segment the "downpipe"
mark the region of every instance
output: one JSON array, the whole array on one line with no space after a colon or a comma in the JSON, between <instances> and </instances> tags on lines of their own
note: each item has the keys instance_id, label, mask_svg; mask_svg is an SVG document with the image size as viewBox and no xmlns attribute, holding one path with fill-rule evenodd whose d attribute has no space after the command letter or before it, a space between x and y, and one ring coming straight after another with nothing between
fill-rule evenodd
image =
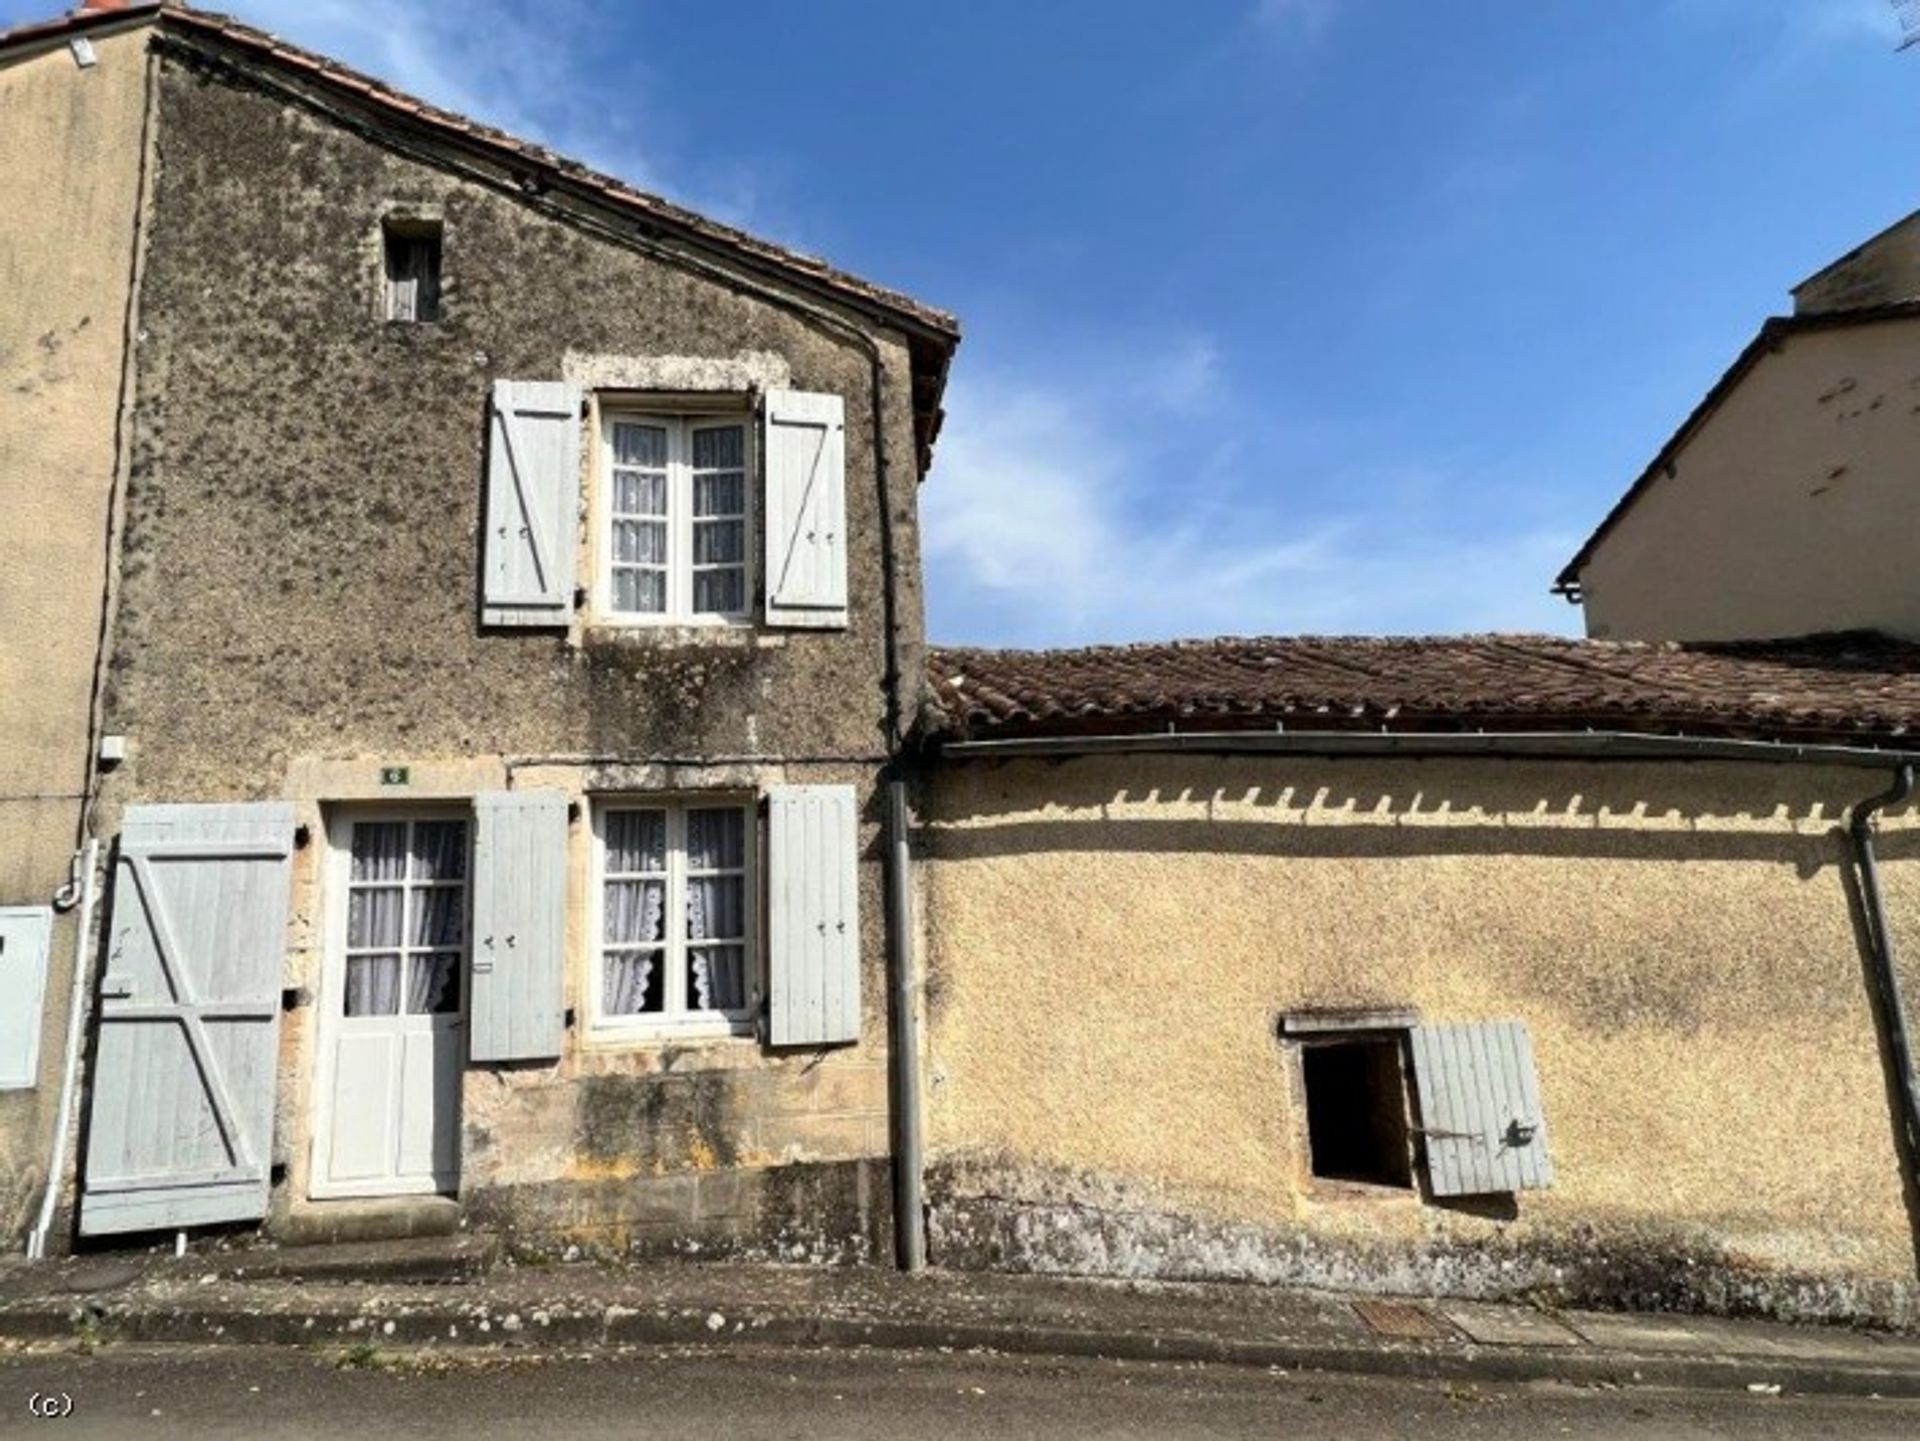
<instances>
[{"instance_id":1,"label":"downpipe","mask_svg":"<svg viewBox=\"0 0 1920 1441\"><path fill-rule=\"evenodd\" d=\"M44 1259L62 1184L83 1031L83 1014L88 978L88 964L98 892L97 869L99 839L86 839L79 878L80 902L73 962L62 1077L44 1194L35 1227L28 1237L26 1254L29 1259Z\"/></svg>"},{"instance_id":2,"label":"downpipe","mask_svg":"<svg viewBox=\"0 0 1920 1441\"><path fill-rule=\"evenodd\" d=\"M1849 832L1867 928L1873 979L1890 1059L1897 1086L1905 1161L1910 1171L1920 1168L1920 1077L1916 1077L1914 1058L1892 933L1889 926L1875 847L1875 815L1886 807L1902 805L1911 798L1915 785L1915 767L1909 763L1896 770L1891 788L1856 804L1849 821ZM1920 1175L1908 1175L1908 1181L1920 1189Z\"/></svg>"},{"instance_id":3,"label":"downpipe","mask_svg":"<svg viewBox=\"0 0 1920 1441\"><path fill-rule=\"evenodd\" d=\"M886 786L886 933L890 961L891 1057L893 1146L892 1167L896 1260L901 1271L917 1272L926 1266L926 1230L924 1202L917 961L912 922L910 819L906 783L896 776Z\"/></svg>"}]
</instances>

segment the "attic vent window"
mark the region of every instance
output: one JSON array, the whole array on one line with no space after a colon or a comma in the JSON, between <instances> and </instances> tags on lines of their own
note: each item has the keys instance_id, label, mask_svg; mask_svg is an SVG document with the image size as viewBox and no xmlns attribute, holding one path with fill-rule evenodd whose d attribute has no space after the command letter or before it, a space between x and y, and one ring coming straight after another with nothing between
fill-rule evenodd
<instances>
[{"instance_id":1,"label":"attic vent window","mask_svg":"<svg viewBox=\"0 0 1920 1441\"><path fill-rule=\"evenodd\" d=\"M424 323L440 319L440 296L442 233L438 222L387 219L383 226L385 278L385 317L391 322Z\"/></svg>"}]
</instances>

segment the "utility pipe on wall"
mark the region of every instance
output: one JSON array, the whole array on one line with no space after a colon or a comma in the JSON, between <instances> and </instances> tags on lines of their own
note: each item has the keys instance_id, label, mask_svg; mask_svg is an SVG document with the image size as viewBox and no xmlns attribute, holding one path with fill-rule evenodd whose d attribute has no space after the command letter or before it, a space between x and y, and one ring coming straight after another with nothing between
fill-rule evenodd
<instances>
[{"instance_id":1,"label":"utility pipe on wall","mask_svg":"<svg viewBox=\"0 0 1920 1441\"><path fill-rule=\"evenodd\" d=\"M1910 764L1900 766L1889 789L1855 805L1848 825L1865 916L1874 981L1891 1063L1898 1089L1906 1159L1910 1166L1920 1165L1920 1079L1916 1073L1893 937L1890 931L1875 847L1875 815L1884 808L1903 804L1911 798L1915 784L1915 767ZM1920 1174L1908 1178L1920 1187Z\"/></svg>"},{"instance_id":2,"label":"utility pipe on wall","mask_svg":"<svg viewBox=\"0 0 1920 1441\"><path fill-rule=\"evenodd\" d=\"M31 1259L43 1259L61 1189L83 1029L83 1013L89 970L88 962L98 888L97 879L98 838L85 840L81 879L81 898L76 935L61 1086L44 1194L36 1224L28 1239L26 1255Z\"/></svg>"},{"instance_id":3,"label":"utility pipe on wall","mask_svg":"<svg viewBox=\"0 0 1920 1441\"><path fill-rule=\"evenodd\" d=\"M890 964L892 1029L890 1040L893 1132L893 1200L897 1264L903 1271L918 1271L926 1265L926 1234L923 1192L918 974L912 922L910 822L906 783L897 777L889 780L886 789L886 930Z\"/></svg>"}]
</instances>

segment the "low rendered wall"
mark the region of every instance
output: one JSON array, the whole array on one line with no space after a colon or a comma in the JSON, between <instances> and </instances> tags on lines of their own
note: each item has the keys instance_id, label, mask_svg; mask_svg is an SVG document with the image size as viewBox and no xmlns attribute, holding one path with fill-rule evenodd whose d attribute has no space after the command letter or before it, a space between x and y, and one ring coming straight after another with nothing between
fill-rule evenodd
<instances>
[{"instance_id":1,"label":"low rendered wall","mask_svg":"<svg viewBox=\"0 0 1920 1441\"><path fill-rule=\"evenodd\" d=\"M1152 1276L1235 1277L1395 1291L1542 1295L1580 1301L1918 1321L1913 1227L1896 1157L1887 1087L1837 827L1849 803L1885 785L1877 774L1758 767L1164 757L950 765L933 776L925 820L930 1195L933 1250L941 1263ZM1524 1020L1532 1034L1556 1180L1551 1190L1458 1202L1311 1176L1298 1059L1278 1030L1290 1010L1412 1006L1425 1021ZM1898 814L1888 822L1882 856L1896 936L1910 957L1920 948L1920 830Z\"/></svg>"}]
</instances>

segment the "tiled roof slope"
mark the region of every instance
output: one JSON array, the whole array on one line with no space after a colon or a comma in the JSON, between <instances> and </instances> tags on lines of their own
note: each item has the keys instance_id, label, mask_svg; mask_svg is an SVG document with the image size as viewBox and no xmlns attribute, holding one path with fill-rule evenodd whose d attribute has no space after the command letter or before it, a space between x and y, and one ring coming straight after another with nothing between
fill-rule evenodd
<instances>
[{"instance_id":1,"label":"tiled roof slope","mask_svg":"<svg viewBox=\"0 0 1920 1441\"><path fill-rule=\"evenodd\" d=\"M1533 635L1496 635L1417 639L1312 637L1191 641L1042 651L935 648L929 656L930 728L938 738L992 739L1042 735L1251 728L1441 731L1610 730L1872 743L1899 740L1920 726L1920 646L1862 633L1779 641L1706 644L1585 641Z\"/></svg>"},{"instance_id":2,"label":"tiled roof slope","mask_svg":"<svg viewBox=\"0 0 1920 1441\"><path fill-rule=\"evenodd\" d=\"M425 102L336 61L300 48L224 15L192 8L172 0L76 10L58 19L0 31L0 49L142 19L157 19L183 33L219 40L257 58L330 85L389 112L552 173L686 237L807 280L846 298L885 310L930 332L951 346L960 336L955 317L902 293L840 271L819 258L783 247L685 208L525 140Z\"/></svg>"}]
</instances>

